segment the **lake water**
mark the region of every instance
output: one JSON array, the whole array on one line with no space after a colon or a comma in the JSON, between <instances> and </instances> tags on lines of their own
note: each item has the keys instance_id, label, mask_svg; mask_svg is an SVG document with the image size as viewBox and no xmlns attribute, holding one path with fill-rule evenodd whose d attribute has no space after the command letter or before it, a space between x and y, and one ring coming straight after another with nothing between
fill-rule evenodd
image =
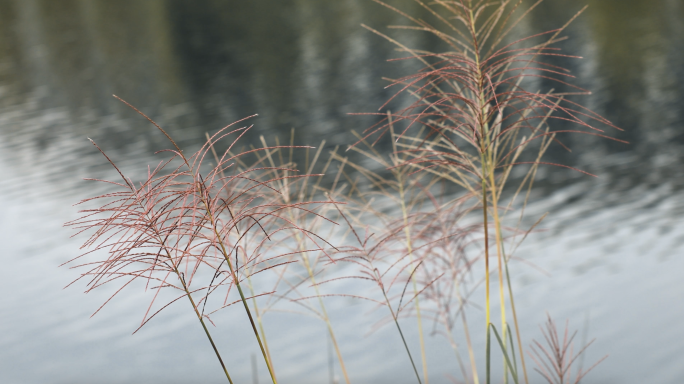
<instances>
[{"instance_id":1,"label":"lake water","mask_svg":"<svg viewBox=\"0 0 684 384\"><path fill-rule=\"evenodd\" d=\"M286 137L294 126L297 144L317 145L323 138L331 145L347 145L354 139L349 131L366 129L372 120L347 115L351 112L372 112L391 95L382 77L397 77L411 69L410 64L384 62L397 56L390 44L359 26L363 23L384 31L387 24L403 24L402 18L368 0L138 1L0 0L0 238L2 243L0 278L0 381L4 383L141 383L222 382L221 372L195 318L183 305L172 306L152 324L133 336L149 297L136 297L132 289L93 318L89 317L111 293L96 291L84 296L80 286L62 290L78 273L58 265L78 254L80 242L61 224L78 216L73 203L99 192L81 178L116 176L86 138L94 138L125 170L133 172L155 161L151 153L167 146L160 133L110 95L116 93L157 120L185 147L198 146L205 134L244 116L259 113L253 133L245 140L256 140L259 134ZM684 373L684 328L678 324L684 312L684 220L684 0L546 0L520 28L526 35L560 26L587 2L591 6L568 30L564 49L585 59L561 63L578 75L578 84L594 92L581 101L626 130L614 135L629 145L587 136L567 137L572 154L553 148L548 158L595 173L598 178L548 168L540 177L527 213L534 217L549 212L542 232L531 234L517 254L538 268L514 262L512 272L523 336L530 343L547 313L596 339L585 358L587 363L609 355L582 383L680 383ZM359 302L331 299L328 303L353 383L410 383L414 380L392 326L369 333L378 316ZM329 374L324 324L301 316L274 313L265 319L275 365L282 383L327 383ZM218 318L218 343L236 382L252 381L251 356L258 352L241 311L227 311ZM460 375L448 343L437 336L428 338L430 383L446 383ZM411 0L388 1L415 15L422 11ZM484 323L482 311L475 309L467 313L472 324ZM413 45L434 43L418 35L405 34ZM482 352L482 335L474 333L474 346ZM259 365L259 382L266 383L266 371ZM542 383L542 377L531 371L532 383Z\"/></svg>"}]
</instances>

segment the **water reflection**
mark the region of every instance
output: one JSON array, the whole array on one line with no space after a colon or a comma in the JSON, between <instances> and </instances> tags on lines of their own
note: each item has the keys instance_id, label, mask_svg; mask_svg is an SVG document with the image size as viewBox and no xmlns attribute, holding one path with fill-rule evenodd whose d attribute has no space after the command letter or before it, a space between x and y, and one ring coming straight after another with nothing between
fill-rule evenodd
<instances>
[{"instance_id":1,"label":"water reflection","mask_svg":"<svg viewBox=\"0 0 684 384\"><path fill-rule=\"evenodd\" d=\"M126 171L150 163L150 152L167 147L163 137L132 111L111 97L115 92L163 124L186 147L198 145L205 134L249 114L260 113L252 138L259 134L287 136L295 126L298 143L315 145L323 139L336 146L351 142L350 130L367 128L372 119L346 116L350 112L372 112L391 94L381 76L398 77L412 67L411 62L387 63L383 60L397 56L390 44L360 27L361 22L383 30L384 25L404 23L398 16L367 0L325 2L317 0L185 1L0 0L0 195L2 239L5 245L3 287L7 293L28 286L22 295L3 298L0 330L3 355L0 372L14 382L46 382L58 371L57 381L88 380L167 382L178 377L194 377L157 356L159 350L173 350L172 359L180 362L185 348L202 357L206 347L200 335L184 333L193 319L169 316L169 323L136 339L126 336L139 317L85 319L102 298L74 298L79 293L57 291L70 277L54 267L78 252L59 225L74 215L69 205L94 191L85 189L80 177L111 177L110 168L84 137L92 137L112 153ZM600 174L598 182L578 174L547 170L535 192L540 201L531 211L554 211L547 226L556 229L529 241L528 257L559 276L552 283L528 271L521 272L521 300L532 314L551 307L560 318L594 307L592 329L605 353L620 348L601 375L609 382L673 382L684 374L670 358L682 354L682 343L664 349L653 344L675 329L661 320L680 314L681 285L672 271L682 270L676 256L682 250L683 168L684 0L616 0L565 2L549 0L541 5L522 28L525 34L559 27L587 2L591 7L568 30L564 48L586 59L560 62L579 76L579 85L594 92L583 102L627 130L617 136L631 142L630 146L582 135L564 138L574 153L552 148L550 158ZM402 379L391 375L402 362L385 358L391 352L364 353L383 344L358 334L357 323L340 327L360 380ZM284 370L294 379L305 369L296 356L309 356L305 347L290 348L299 335L287 335L277 349ZM419 34L407 34L404 41L429 47L437 43ZM390 2L419 17L423 10L410 0ZM131 298L109 313L135 312L140 303ZM270 325L276 334L302 319L288 318ZM310 366L325 377L323 358L308 357ZM348 303L336 303L331 311L344 320ZM638 350L634 354L654 356L648 361L621 355L621 350ZM187 364L213 373L213 361ZM639 311L660 314L645 323ZM538 293L541 282L553 292L551 296ZM248 367L249 356L231 356ZM529 318L530 334L541 319ZM123 363L130 363L128 371L117 373ZM35 370L36 365L52 360L52 364ZM80 370L74 360L93 368ZM563 291L564 283L578 288ZM128 353L137 350L135 363ZM443 362L436 351L434 361Z\"/></svg>"},{"instance_id":2,"label":"water reflection","mask_svg":"<svg viewBox=\"0 0 684 384\"><path fill-rule=\"evenodd\" d=\"M378 5L360 0L326 4L315 1L190 2L182 1L117 2L57 1L5 1L0 2L0 107L15 114L3 124L0 133L8 143L14 135L26 135L26 126L19 133L16 124L49 111L63 115L62 119L47 118L48 126L32 129L31 141L39 152L55 140L53 135L93 136L111 148L125 150L134 142L154 150L166 144L147 123L109 95L116 93L150 115L189 145L200 143L204 133L255 112L261 115L254 134L282 132L284 137L295 126L298 140L316 145L323 138L336 145L350 143L350 129L363 130L373 119L346 116L349 112L372 111L391 94L381 77L396 77L406 72L411 62L385 63L384 59L397 56L390 44L359 27L360 22L380 28L389 24L402 24L401 19ZM682 44L681 1L650 2L631 0L614 7L612 2L597 2L567 31L571 38L563 48L586 57L583 61L566 60L561 63L580 76L579 85L595 92L593 96L581 100L627 130L616 135L631 142L630 146L581 135L563 138L575 151L572 155L552 146L550 155L565 163L581 162L585 153L630 152L648 159L654 149L667 152L673 143L681 144L682 54ZM545 2L522 29L525 33L558 27L581 7L579 3ZM431 47L434 42L419 34L409 34L411 44ZM421 9L411 1L397 1L420 17ZM17 144L4 146L12 152Z\"/></svg>"}]
</instances>

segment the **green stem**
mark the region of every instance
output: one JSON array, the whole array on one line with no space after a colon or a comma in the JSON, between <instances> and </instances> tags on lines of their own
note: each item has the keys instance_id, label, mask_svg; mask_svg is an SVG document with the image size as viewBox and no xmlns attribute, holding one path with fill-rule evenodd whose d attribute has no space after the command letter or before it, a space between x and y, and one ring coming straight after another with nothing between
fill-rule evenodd
<instances>
[{"instance_id":1,"label":"green stem","mask_svg":"<svg viewBox=\"0 0 684 384\"><path fill-rule=\"evenodd\" d=\"M212 212L207 201L207 196L205 196L205 190L201 182L197 181L198 187L200 194L200 198L204 206L213 230L220 247L222 253L228 265L245 310L248 316L252 329L260 348L263 357L266 363L273 384L277 384L277 382L271 362L267 355L245 297L237 275L237 271L234 267L227 251L222 238L218 232L218 229Z\"/></svg>"},{"instance_id":2,"label":"green stem","mask_svg":"<svg viewBox=\"0 0 684 384\"><path fill-rule=\"evenodd\" d=\"M221 357L217 348L204 321L203 322L202 316L199 312L191 295L185 283L176 267L174 266L175 271L179 276L179 280L181 280L183 287L190 302L193 308L213 349L230 384L234 384Z\"/></svg>"},{"instance_id":3,"label":"green stem","mask_svg":"<svg viewBox=\"0 0 684 384\"><path fill-rule=\"evenodd\" d=\"M419 384L422 384L420 377L413 359L406 341L400 326L398 322L398 318L391 306L388 298L385 291L384 287L380 281L380 286L387 305L390 311L396 326L398 330L407 353L410 360L417 379ZM377 279L380 279L379 275Z\"/></svg>"},{"instance_id":4,"label":"green stem","mask_svg":"<svg viewBox=\"0 0 684 384\"><path fill-rule=\"evenodd\" d=\"M493 217L495 225L495 237L497 249L497 253L499 284L500 308L501 312L502 331L506 341L506 330L505 299L503 278L502 241L500 222L497 206L498 201L496 180L494 176L495 156L492 146L492 139L486 114L484 77L480 65L479 47L476 36L475 18L471 7L469 11L471 32L473 36L474 54L476 62L478 86L478 106L479 112L478 121L480 133L481 176L485 240L486 274L487 316L487 333L488 343L487 364L490 364L489 341L490 314L489 291L489 251L488 246L489 242L487 208L487 183L485 179L489 178L489 190L492 196L491 200ZM504 363L504 383L508 383L508 366ZM507 354L506 346L504 340L503 353ZM490 381L488 366L487 373L487 381Z\"/></svg>"},{"instance_id":5,"label":"green stem","mask_svg":"<svg viewBox=\"0 0 684 384\"><path fill-rule=\"evenodd\" d=\"M152 228L166 255L174 269L174 271L180 281L197 317L200 322L207 337L215 353L226 376L230 384L234 384L221 357L216 345L204 321L202 316L198 310L196 305L187 286L184 278L178 269L170 253L166 247L166 241L160 233L158 232L156 227L152 227ZM133 192L137 190L133 186L129 184L128 180L125 180ZM134 192L139 205L144 208L138 199L137 193ZM151 221L148 214L147 213L146 217L150 223Z\"/></svg>"},{"instance_id":6,"label":"green stem","mask_svg":"<svg viewBox=\"0 0 684 384\"><path fill-rule=\"evenodd\" d=\"M491 341L490 328L489 326L491 323L487 325L486 338L486 384L491 384Z\"/></svg>"},{"instance_id":7,"label":"green stem","mask_svg":"<svg viewBox=\"0 0 684 384\"><path fill-rule=\"evenodd\" d=\"M237 272L232 263L216 224L215 219L207 201L208 193L201 182L197 181L198 189L200 193L200 198L203 204L208 217L217 240L220 246L221 251L228 265L237 289L253 330L255 336L259 345L262 355L266 363L273 384L277 384L277 382L271 362L266 352L260 337L250 310L238 278ZM190 168L196 181L198 178L195 175L194 169ZM190 167L189 163L185 160L186 164ZM235 224L235 228L237 228L237 221Z\"/></svg>"},{"instance_id":8,"label":"green stem","mask_svg":"<svg viewBox=\"0 0 684 384\"><path fill-rule=\"evenodd\" d=\"M504 253L505 268L506 278L509 292L509 296L511 301L511 306L514 323L516 331L516 337L518 345L520 358L523 372L526 383L529 383L526 368L524 353L521 340L520 331L514 299L510 278L507 260Z\"/></svg>"},{"instance_id":9,"label":"green stem","mask_svg":"<svg viewBox=\"0 0 684 384\"><path fill-rule=\"evenodd\" d=\"M225 259L233 276L235 283L248 316L259 345L263 356L267 364L273 383L277 384L273 370L270 361L267 357L258 332L256 328L250 311L238 280L236 271L234 269L222 239L218 232L216 224L205 195L203 185L199 180L197 171L193 168L181 149L166 131L149 117L139 110L118 96L114 95L114 97L121 101L144 117L154 125L159 130L163 133L176 149L178 154L182 159L193 176L193 180L197 183L200 194L200 198L204 206L215 234L220 246ZM134 190L133 186L129 184L128 180L124 181ZM201 318L200 321L204 324Z\"/></svg>"},{"instance_id":10,"label":"green stem","mask_svg":"<svg viewBox=\"0 0 684 384\"><path fill-rule=\"evenodd\" d=\"M258 332L253 318L240 284L238 280L237 272L232 265L226 253L222 243L221 244L222 250L226 259L232 274L242 302L249 319L251 325L254 333L257 340L263 357L267 364L267 367L273 383L277 384L277 382L271 362L267 355L264 347Z\"/></svg>"}]
</instances>

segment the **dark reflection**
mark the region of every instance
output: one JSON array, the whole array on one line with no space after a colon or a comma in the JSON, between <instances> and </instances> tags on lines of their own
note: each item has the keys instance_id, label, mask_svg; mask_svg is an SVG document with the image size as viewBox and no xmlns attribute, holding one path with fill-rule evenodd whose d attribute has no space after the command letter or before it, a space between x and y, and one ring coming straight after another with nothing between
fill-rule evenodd
<instances>
[{"instance_id":1,"label":"dark reflection","mask_svg":"<svg viewBox=\"0 0 684 384\"><path fill-rule=\"evenodd\" d=\"M315 145L323 139L336 146L352 143L351 129L359 131L373 123L373 118L347 116L351 112L373 112L394 92L381 77L395 78L410 72L415 65L409 61L388 63L384 60L400 56L390 43L360 27L361 22L397 37L403 33L386 30L387 24L405 24L401 17L370 1L266 0L236 1L205 0L93 1L65 0L0 0L0 133L5 156L20 150L26 162L36 158L48 161L47 149L69 136L72 144L58 144L91 156L97 155L78 140L90 135L109 148L150 152L167 145L148 123L110 96L117 93L165 126L184 145L199 145L204 135L242 117L259 112L252 138L259 134L288 136L291 128L296 128L297 143ZM679 165L679 146L682 141L682 103L684 28L683 1L612 0L585 2L545 1L520 28L524 35L560 27L587 2L591 7L565 32L571 38L561 45L568 53L583 55L585 60L558 59L558 64L568 68L579 77L576 84L593 91L593 95L577 99L627 130L613 135L632 143L628 145L588 136L560 137L575 151L567 154L560 146L552 147L548 156L554 161L588 167L593 173L613 167L613 175L626 163L632 176L635 162L624 158L639 158L639 173L653 175L653 168ZM430 37L408 32L402 41L429 49L440 49ZM398 0L390 3L418 17L430 17L413 0ZM654 151L668 158L651 163ZM562 181L576 176L557 171Z\"/></svg>"},{"instance_id":2,"label":"dark reflection","mask_svg":"<svg viewBox=\"0 0 684 384\"><path fill-rule=\"evenodd\" d=\"M684 42L684 7L681 1L667 1L655 2L634 0L622 1L610 0L590 3L590 8L585 21L591 32L591 38L596 46L596 62L600 64L598 73L603 84L603 113L617 124L626 129L624 136L633 143L632 147L638 151L653 151L655 146L674 141L682 143L684 138L681 102L684 89L684 56L680 53Z\"/></svg>"}]
</instances>

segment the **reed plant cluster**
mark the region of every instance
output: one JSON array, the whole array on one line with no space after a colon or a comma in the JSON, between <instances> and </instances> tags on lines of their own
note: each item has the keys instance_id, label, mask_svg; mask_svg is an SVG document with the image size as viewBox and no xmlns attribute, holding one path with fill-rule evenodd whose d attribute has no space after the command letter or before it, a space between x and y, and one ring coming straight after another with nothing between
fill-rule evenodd
<instances>
[{"instance_id":1,"label":"reed plant cluster","mask_svg":"<svg viewBox=\"0 0 684 384\"><path fill-rule=\"evenodd\" d=\"M522 20L543 1L525 7L523 0L414 0L430 18L419 19L379 0L374 1L405 18L406 24L391 27L429 35L444 48L439 53L409 46L373 28L365 27L393 44L419 70L397 79L387 79L395 94L375 112L361 114L376 116L376 124L356 134L358 140L345 149L294 145L294 133L282 144L278 138L245 144L249 127L240 126L244 119L207 136L206 144L188 157L163 128L146 117L169 140L171 147L143 181L135 182L119 172L122 180L110 182L117 191L83 201L90 206L101 200L100 207L84 209L82 218L67 224L91 235L83 246L91 249L71 262L91 290L106 284L119 284L114 297L133 281L141 280L154 295L140 327L175 301L187 301L203 328L229 383L233 382L212 336L212 315L235 304L245 311L273 383L277 383L263 319L267 313L285 309L315 316L324 323L346 384L352 382L326 303L331 297L344 296L373 302L387 316L379 325L396 327L417 382L429 384L426 332L443 335L453 348L460 383L491 383L494 356L503 363L503 382L529 383L527 355L549 383L577 383L592 369L573 372L573 364L587 347L581 346L574 355L567 328L561 341L551 318L542 333L546 346L538 341L525 349L509 267L519 244L544 217L531 226L522 227L524 213L539 167L568 167L543 161L549 147L565 148L562 139L566 134L587 134L608 137L604 130L618 127L576 102L576 96L589 92L571 84L573 75L550 59L576 59L557 48L570 21L560 28L521 38L513 38ZM485 314L485 324L468 323L467 309L481 307ZM471 343L471 335L481 332L487 337L483 352ZM409 347L405 327L415 327L419 345ZM161 290L177 293L170 301L158 303ZM350 161L349 151L356 152L361 162ZM335 291L339 287L353 287L353 291Z\"/></svg>"}]
</instances>

